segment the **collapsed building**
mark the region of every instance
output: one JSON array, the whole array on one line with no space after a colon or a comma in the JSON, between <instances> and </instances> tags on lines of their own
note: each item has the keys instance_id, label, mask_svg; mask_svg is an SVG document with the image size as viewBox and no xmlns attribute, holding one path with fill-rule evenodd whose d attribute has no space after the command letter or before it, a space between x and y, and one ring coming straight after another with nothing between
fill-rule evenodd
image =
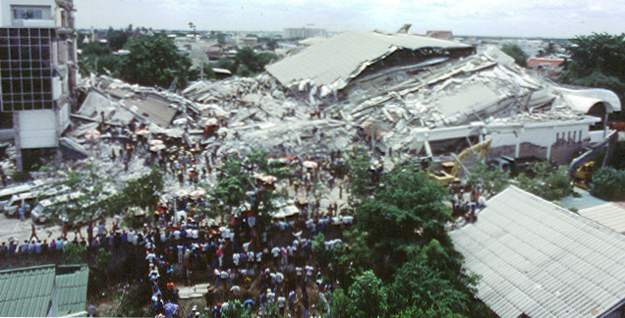
<instances>
[{"instance_id":1,"label":"collapsed building","mask_svg":"<svg viewBox=\"0 0 625 318\"><path fill-rule=\"evenodd\" d=\"M71 114L72 126L60 140L60 144L80 156L86 156L93 130L102 122L115 127L127 127L132 120L145 125L145 131L180 142L216 153L247 152L254 148L263 148L275 156L293 155L311 158L325 157L331 151L351 149L356 144L369 146L375 155L390 154L399 161L414 158L435 158L457 153L486 139L490 142L489 157L537 158L550 160L560 164L569 163L584 147L605 141L610 134L606 124L608 113L621 111L620 101L614 93L603 89L581 89L558 85L516 65L512 59L494 47L479 49L459 43L403 33L350 32L317 42L267 67L267 72L253 78L233 78L217 81L200 81L192 84L180 94L126 83L106 76L86 78L82 85L86 97L77 111Z\"/></svg>"},{"instance_id":2,"label":"collapsed building","mask_svg":"<svg viewBox=\"0 0 625 318\"><path fill-rule=\"evenodd\" d=\"M608 135L607 114L621 110L620 100L613 92L602 89L584 89L564 87L551 82L516 65L513 59L494 47L489 47L478 52L473 48L459 43L406 34L386 34L378 32L363 33L344 33L312 46L267 67L268 73L295 94L306 95L308 104L322 109L334 120L348 122L368 132L374 148L384 154L395 150L413 155L434 156L451 152L458 152L472 143L487 139L492 140L491 155L506 155L514 157L534 157L551 160L561 164L570 162L573 156L583 145L603 141Z\"/></svg>"}]
</instances>

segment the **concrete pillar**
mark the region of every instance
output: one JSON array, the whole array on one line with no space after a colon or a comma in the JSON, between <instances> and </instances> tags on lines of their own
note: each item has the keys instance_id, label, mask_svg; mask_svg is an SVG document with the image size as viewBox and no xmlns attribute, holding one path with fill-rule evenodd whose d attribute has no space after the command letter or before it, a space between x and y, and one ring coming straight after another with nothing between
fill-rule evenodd
<instances>
[{"instance_id":1,"label":"concrete pillar","mask_svg":"<svg viewBox=\"0 0 625 318\"><path fill-rule=\"evenodd\" d=\"M608 135L609 128L608 123L608 116L607 109L604 115L603 121L604 127L604 134L603 138L606 139Z\"/></svg>"},{"instance_id":2,"label":"concrete pillar","mask_svg":"<svg viewBox=\"0 0 625 318\"><path fill-rule=\"evenodd\" d=\"M547 146L547 150L546 157L547 161L551 161L551 157L552 147L553 144L549 144L548 148Z\"/></svg>"},{"instance_id":3,"label":"concrete pillar","mask_svg":"<svg viewBox=\"0 0 625 318\"><path fill-rule=\"evenodd\" d=\"M428 140L426 139L424 142L424 144L427 156L429 157L433 157L433 156L432 152L431 147Z\"/></svg>"},{"instance_id":4,"label":"concrete pillar","mask_svg":"<svg viewBox=\"0 0 625 318\"><path fill-rule=\"evenodd\" d=\"M60 140L62 132L62 129L60 113L58 106L57 106L54 111L55 115L56 127L56 132L57 146L55 156L55 162L58 167L61 164L63 159L62 155L62 151L60 145ZM69 104L68 107L68 112L69 110Z\"/></svg>"},{"instance_id":5,"label":"concrete pillar","mask_svg":"<svg viewBox=\"0 0 625 318\"><path fill-rule=\"evenodd\" d=\"M515 144L515 159L518 159L520 156L520 147L521 143L520 142L521 138L520 137L520 132L516 132L515 130L516 143Z\"/></svg>"},{"instance_id":6,"label":"concrete pillar","mask_svg":"<svg viewBox=\"0 0 625 318\"><path fill-rule=\"evenodd\" d=\"M13 119L13 123L14 141L16 153L15 159L16 161L16 169L19 173L23 171L23 162L20 137L19 113L19 112L15 111L12 113Z\"/></svg>"}]
</instances>

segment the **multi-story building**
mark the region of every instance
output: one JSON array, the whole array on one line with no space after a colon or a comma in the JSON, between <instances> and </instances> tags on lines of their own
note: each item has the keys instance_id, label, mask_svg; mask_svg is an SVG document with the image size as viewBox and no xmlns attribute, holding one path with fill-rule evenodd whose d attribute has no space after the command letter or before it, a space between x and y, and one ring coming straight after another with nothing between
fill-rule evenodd
<instances>
[{"instance_id":1,"label":"multi-story building","mask_svg":"<svg viewBox=\"0 0 625 318\"><path fill-rule=\"evenodd\" d=\"M328 32L324 29L316 28L302 27L304 28L288 28L284 29L284 39L304 39L314 37L324 37L328 36Z\"/></svg>"},{"instance_id":2,"label":"multi-story building","mask_svg":"<svg viewBox=\"0 0 625 318\"><path fill-rule=\"evenodd\" d=\"M18 170L22 169L23 158L34 149L58 149L60 135L69 125L69 113L73 103L78 73L76 46L77 42L74 26L73 0L1 0L0 8L0 140L14 140L17 152L16 163Z\"/></svg>"}]
</instances>

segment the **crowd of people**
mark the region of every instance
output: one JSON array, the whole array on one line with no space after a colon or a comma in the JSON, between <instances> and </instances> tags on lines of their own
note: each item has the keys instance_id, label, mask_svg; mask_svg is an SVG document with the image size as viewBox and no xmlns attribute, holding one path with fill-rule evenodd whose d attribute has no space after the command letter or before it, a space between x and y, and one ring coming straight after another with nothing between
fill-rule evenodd
<instances>
[{"instance_id":1,"label":"crowd of people","mask_svg":"<svg viewBox=\"0 0 625 318\"><path fill-rule=\"evenodd\" d=\"M352 216L340 210L336 201L342 201L346 174L342 152L330 152L327 157L303 158L285 156L277 163L288 168L288 175L279 181L275 177L264 175L248 156L214 147L202 148L199 143L187 144L174 137L148 132L146 125L133 121L126 127L107 126L103 120L97 130L115 141L104 148L98 140L93 140L97 155L116 164L122 162L125 171L137 160L144 166L158 166L168 180L179 189L198 189L199 182L220 180L224 172L220 169L228 158L236 157L245 173L255 178L254 193L247 195L248 204L241 207L230 207L219 215L205 212L214 209L204 194L192 195L192 191L164 191L158 205L139 219L126 211L120 211L124 218L116 216L107 225L105 219L75 228L72 237L68 226L64 227L62 235L40 239L33 224L30 240L4 242L0 244L0 260L13 258L17 255L31 255L41 257L64 255L70 246L82 246L86 251L86 259L93 261L101 249L110 252L114 263L130 259L121 274L126 281L138 281L148 288L150 314L168 318L181 316L180 288L209 282L205 308L194 307L185 315L221 318L238 305L262 317L316 317L328 312L328 295L336 285L332 267L320 266L313 250L313 240L323 234L322 249L331 250L342 245L341 232L355 221ZM455 192L452 196L453 211L473 214L484 203L478 188L468 193ZM263 190L285 193L289 198L273 212L290 211L273 215L263 215L259 208ZM322 183L326 193L336 189L338 193L333 202L322 207L317 187ZM384 168L381 161L370 169L372 183L378 182ZM204 130L204 138L215 134L215 130Z\"/></svg>"},{"instance_id":2,"label":"crowd of people","mask_svg":"<svg viewBox=\"0 0 625 318\"><path fill-rule=\"evenodd\" d=\"M206 298L207 308L192 309L192 315L199 315L202 310L210 317L220 317L238 303L260 315L278 314L285 317L312 317L326 309L319 299L333 286L322 278L331 276L314 261L312 241L317 234L323 233L325 238L324 248L331 249L341 244L340 232L353 223L353 216L340 214L337 204L333 203L322 209L318 198L312 199L317 182L324 182L329 189L339 187L342 198L342 184L337 184L339 178L333 169L342 161L340 152L332 152L329 157L311 163L310 158L289 158L284 160L291 172L286 180L279 185L293 197L277 210L288 206L290 213L277 217L259 214L257 201L260 196L254 195L245 209L230 212L210 219L204 211L209 207L206 197L179 193L163 195L160 204L141 219L142 226L131 228L128 218L137 218L126 212L123 220L117 216L107 225L104 219L70 231L66 226L59 237L39 238L34 225L30 240L3 242L0 246L0 257L7 260L21 254L42 257L64 255L71 245L80 245L86 249L87 259L93 259L102 248L112 253L113 262L132 256L133 266L123 273L129 280L138 279L149 283L150 293L149 305L151 314L172 317L181 315L179 285L190 286L201 283L211 283ZM179 188L194 187L201 180L220 177L219 167L230 156L237 156L247 174L257 175L259 171L248 158L235 153L220 153L218 148L209 150L183 144L166 136L150 136L142 133L147 127L133 121L128 127L120 128L102 125L98 129L104 134L118 140L117 147L110 147L108 156L97 143L93 145L101 157L107 156L114 162L122 162L126 171L133 160L141 158L146 166L159 166L166 177L177 181ZM265 187L275 189L277 180L260 178L255 186L261 192ZM162 147L155 146L154 140L162 140ZM303 204L297 197L310 198Z\"/></svg>"}]
</instances>

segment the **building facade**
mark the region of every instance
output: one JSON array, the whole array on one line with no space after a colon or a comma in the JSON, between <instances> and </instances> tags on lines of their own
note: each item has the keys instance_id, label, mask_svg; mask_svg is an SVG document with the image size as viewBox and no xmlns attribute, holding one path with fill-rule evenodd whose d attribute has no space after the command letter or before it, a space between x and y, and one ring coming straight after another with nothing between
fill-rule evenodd
<instances>
[{"instance_id":1,"label":"building facade","mask_svg":"<svg viewBox=\"0 0 625 318\"><path fill-rule=\"evenodd\" d=\"M304 39L314 37L324 37L328 35L328 33L325 29L317 28L313 28L304 27L300 28L288 28L284 29L284 39Z\"/></svg>"},{"instance_id":2,"label":"building facade","mask_svg":"<svg viewBox=\"0 0 625 318\"><path fill-rule=\"evenodd\" d=\"M23 156L26 152L36 149L49 149L58 148L58 141L61 134L69 125L69 115L71 106L74 102L78 71L76 46L77 42L74 26L74 9L72 0L3 0L0 5L0 140L14 140L16 148L16 163L18 170L22 169Z\"/></svg>"}]
</instances>

